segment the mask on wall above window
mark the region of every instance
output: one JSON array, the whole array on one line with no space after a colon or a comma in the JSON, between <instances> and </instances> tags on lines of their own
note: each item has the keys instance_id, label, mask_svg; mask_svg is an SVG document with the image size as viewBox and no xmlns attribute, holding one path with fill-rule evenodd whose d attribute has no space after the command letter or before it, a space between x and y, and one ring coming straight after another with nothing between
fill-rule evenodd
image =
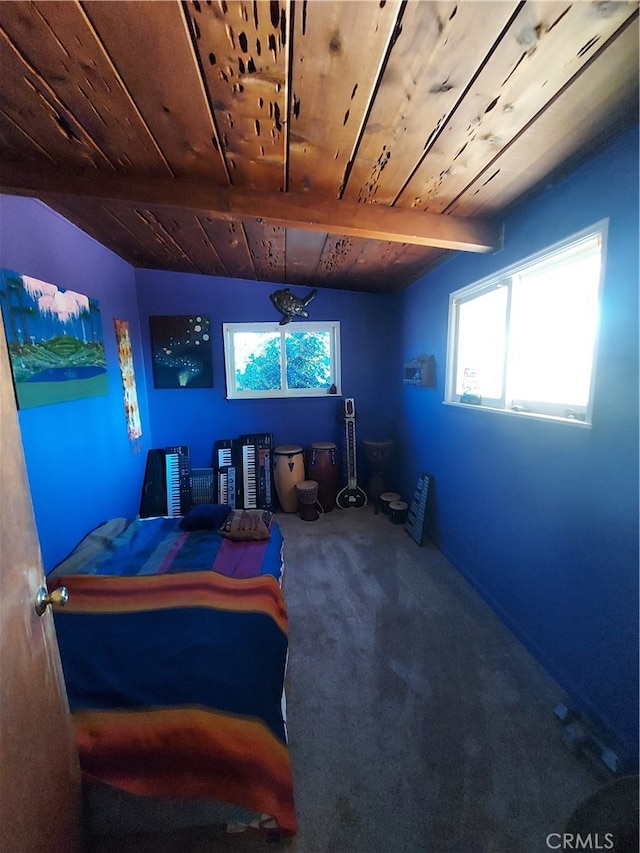
<instances>
[{"instance_id":1,"label":"mask on wall above window","mask_svg":"<svg viewBox=\"0 0 640 853\"><path fill-rule=\"evenodd\" d=\"M299 298L292 293L289 288L276 291L270 295L270 299L276 308L283 316L280 321L280 325L288 324L294 317L309 317L305 309L308 305L316 296L318 290L314 289L304 298Z\"/></svg>"}]
</instances>

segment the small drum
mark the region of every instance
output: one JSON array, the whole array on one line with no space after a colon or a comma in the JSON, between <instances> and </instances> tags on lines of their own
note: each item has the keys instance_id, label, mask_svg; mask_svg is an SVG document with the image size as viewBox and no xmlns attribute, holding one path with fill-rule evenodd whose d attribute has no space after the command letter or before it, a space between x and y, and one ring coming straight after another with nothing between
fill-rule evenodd
<instances>
[{"instance_id":1,"label":"small drum","mask_svg":"<svg viewBox=\"0 0 640 853\"><path fill-rule=\"evenodd\" d=\"M394 501L389 504L388 510L391 521L395 524L402 524L406 523L408 514L408 504L403 501Z\"/></svg>"},{"instance_id":2,"label":"small drum","mask_svg":"<svg viewBox=\"0 0 640 853\"><path fill-rule=\"evenodd\" d=\"M329 442L315 442L310 445L310 452L307 469L309 479L317 481L319 487L318 500L324 512L330 512L334 507L337 490L338 467L337 462L337 447L335 443Z\"/></svg>"},{"instance_id":3,"label":"small drum","mask_svg":"<svg viewBox=\"0 0 640 853\"><path fill-rule=\"evenodd\" d=\"M401 497L400 493L390 492L382 492L379 497L379 503L382 513L388 515L389 513L389 503L400 501Z\"/></svg>"},{"instance_id":4,"label":"small drum","mask_svg":"<svg viewBox=\"0 0 640 853\"><path fill-rule=\"evenodd\" d=\"M295 486L305 479L303 449L297 445L282 445L276 447L273 454L274 476L274 483L280 506L284 512L296 512L298 508L298 499Z\"/></svg>"},{"instance_id":5,"label":"small drum","mask_svg":"<svg viewBox=\"0 0 640 853\"><path fill-rule=\"evenodd\" d=\"M304 480L296 485L297 498L300 506L302 520L310 521L314 521L318 519L319 515L316 505L318 499L319 485L317 481L311 480Z\"/></svg>"}]
</instances>

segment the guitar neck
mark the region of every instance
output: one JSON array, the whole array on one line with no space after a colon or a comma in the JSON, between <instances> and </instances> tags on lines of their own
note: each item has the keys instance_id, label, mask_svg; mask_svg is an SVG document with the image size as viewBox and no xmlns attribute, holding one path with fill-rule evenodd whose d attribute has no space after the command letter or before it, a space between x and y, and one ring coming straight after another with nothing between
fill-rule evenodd
<instances>
[{"instance_id":1,"label":"guitar neck","mask_svg":"<svg viewBox=\"0 0 640 853\"><path fill-rule=\"evenodd\" d=\"M347 418L345 423L347 456L347 474L350 487L353 487L357 481L356 454L355 425L355 418Z\"/></svg>"}]
</instances>

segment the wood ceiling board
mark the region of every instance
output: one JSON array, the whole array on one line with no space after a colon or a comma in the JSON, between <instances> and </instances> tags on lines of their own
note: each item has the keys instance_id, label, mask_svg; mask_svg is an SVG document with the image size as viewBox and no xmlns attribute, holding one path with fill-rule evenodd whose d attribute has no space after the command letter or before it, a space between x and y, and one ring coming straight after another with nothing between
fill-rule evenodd
<instances>
[{"instance_id":1,"label":"wood ceiling board","mask_svg":"<svg viewBox=\"0 0 640 853\"><path fill-rule=\"evenodd\" d=\"M451 253L436 248L407 245L402 246L392 261L381 268L382 280L380 286L387 292L400 292L443 261Z\"/></svg>"},{"instance_id":2,"label":"wood ceiling board","mask_svg":"<svg viewBox=\"0 0 640 853\"><path fill-rule=\"evenodd\" d=\"M407 280L403 281L399 289L402 289L430 271L453 255L450 251L432 248L419 247L407 245L404 250L403 254L397 260L398 269L402 271L402 275Z\"/></svg>"},{"instance_id":3,"label":"wood ceiling board","mask_svg":"<svg viewBox=\"0 0 640 853\"><path fill-rule=\"evenodd\" d=\"M291 76L291 103L289 153L289 189L299 192L312 191L334 197L339 197L346 172L377 86L382 64L394 31L401 3L397 0L385 4L369 2L338 3L329 0L321 3L313 2L295 5L294 42Z\"/></svg>"},{"instance_id":4,"label":"wood ceiling board","mask_svg":"<svg viewBox=\"0 0 640 853\"><path fill-rule=\"evenodd\" d=\"M615 40L613 45L594 60L580 75L491 165L451 206L452 212L464 215L485 214L512 202L540 181L575 152L591 142L597 129L603 130L630 115L637 121L638 107L638 80L639 30L637 16Z\"/></svg>"},{"instance_id":5,"label":"wood ceiling board","mask_svg":"<svg viewBox=\"0 0 640 853\"><path fill-rule=\"evenodd\" d=\"M392 204L433 139L444 124L517 8L518 2L410 2L404 12L399 33L393 45L378 92L353 164L344 198L353 201L369 201Z\"/></svg>"},{"instance_id":6,"label":"wood ceiling board","mask_svg":"<svg viewBox=\"0 0 640 853\"><path fill-rule=\"evenodd\" d=\"M189 272L200 272L193 260L171 230L167 227L160 217L167 215L168 211L157 211L150 209L134 208L131 212L131 222L144 230L148 229L144 236L149 240L155 241L160 247L162 251L167 253L170 257L169 263L171 268ZM123 212L122 218L127 220L127 214Z\"/></svg>"},{"instance_id":7,"label":"wood ceiling board","mask_svg":"<svg viewBox=\"0 0 640 853\"><path fill-rule=\"evenodd\" d=\"M172 210L162 208L154 212L154 220L160 230L170 236L196 270L202 274L220 276L228 276L228 271L224 266L207 232L202 226L200 220L193 212L176 209Z\"/></svg>"},{"instance_id":8,"label":"wood ceiling board","mask_svg":"<svg viewBox=\"0 0 640 853\"><path fill-rule=\"evenodd\" d=\"M45 81L40 76L34 68L27 66L0 27L0 67L3 73L2 86L2 110L6 121L19 130L27 141L29 154L37 152L38 148L44 151L49 159L61 164L75 164L79 161L94 167L101 166L110 169L110 164L103 152L99 149Z\"/></svg>"},{"instance_id":9,"label":"wood ceiling board","mask_svg":"<svg viewBox=\"0 0 640 853\"><path fill-rule=\"evenodd\" d=\"M288 49L290 20L290 2L231 2L219 3L192 2L184 4L195 32L195 42L231 180L234 185L279 191L286 188L285 131L287 116Z\"/></svg>"},{"instance_id":10,"label":"wood ceiling board","mask_svg":"<svg viewBox=\"0 0 640 853\"><path fill-rule=\"evenodd\" d=\"M229 277L248 279L258 279L258 275L255 269L244 229L241 223L231 222L206 216L198 216L199 225L205 232L226 270Z\"/></svg>"},{"instance_id":11,"label":"wood ceiling board","mask_svg":"<svg viewBox=\"0 0 640 853\"><path fill-rule=\"evenodd\" d=\"M402 280L390 281L388 271L391 266L397 267L397 259L403 256L405 248L402 244L355 238L334 237L330 235L327 240L313 284L319 287L331 287L336 289L355 290L359 292L390 292L401 289L403 284ZM422 247L414 247L419 251L435 251Z\"/></svg>"},{"instance_id":12,"label":"wood ceiling board","mask_svg":"<svg viewBox=\"0 0 640 853\"><path fill-rule=\"evenodd\" d=\"M180 2L164 0L147 0L143 2L90 0L82 6L120 77L124 80L133 100L174 175L210 178L223 187L229 184L227 169L216 138L216 131Z\"/></svg>"},{"instance_id":13,"label":"wood ceiling board","mask_svg":"<svg viewBox=\"0 0 640 853\"><path fill-rule=\"evenodd\" d=\"M329 235L324 245L323 250L316 272L314 283L330 286L333 281L334 286L341 287L344 280L353 266L363 247L365 240L361 238L342 236Z\"/></svg>"},{"instance_id":14,"label":"wood ceiling board","mask_svg":"<svg viewBox=\"0 0 640 853\"><path fill-rule=\"evenodd\" d=\"M74 197L68 198L60 197L50 198L44 195L42 201L86 233L134 267L159 267L160 261L156 250L151 251L143 241L120 221L117 213L105 206Z\"/></svg>"},{"instance_id":15,"label":"wood ceiling board","mask_svg":"<svg viewBox=\"0 0 640 853\"><path fill-rule=\"evenodd\" d=\"M524 6L440 135L397 200L399 206L441 212L480 174L494 158L562 88L637 9L637 3L576 3L570 6L563 2L531 2Z\"/></svg>"},{"instance_id":16,"label":"wood ceiling board","mask_svg":"<svg viewBox=\"0 0 640 853\"><path fill-rule=\"evenodd\" d=\"M359 251L351 252L347 260L341 267L340 272L349 282L364 282L367 290L366 282L370 282L371 289L376 289L376 283L381 279L386 280L385 270L395 263L397 258L402 255L404 244L377 240L364 240L359 246ZM358 244L354 247L358 249Z\"/></svg>"},{"instance_id":17,"label":"wood ceiling board","mask_svg":"<svg viewBox=\"0 0 640 853\"><path fill-rule=\"evenodd\" d=\"M286 268L284 281L289 284L299 284L310 285L314 283L316 272L328 235L322 231L314 232L301 230L293 228L286 228Z\"/></svg>"},{"instance_id":18,"label":"wood ceiling board","mask_svg":"<svg viewBox=\"0 0 640 853\"><path fill-rule=\"evenodd\" d=\"M82 146L90 151L93 162L100 167L109 164L112 168L162 174L169 171L154 141L114 69L97 41L80 7L74 2L52 2L35 5L28 3L10 2L0 4L0 22L5 44L0 59L9 89L21 78L12 67L19 54L24 66L24 77L16 97L22 98L24 85L32 84L40 96L41 104L46 103L58 126L49 121L42 143L48 147L50 139L59 135L60 131L79 136ZM16 55L6 67L7 49ZM80 148L79 155L84 157L88 154Z\"/></svg>"},{"instance_id":19,"label":"wood ceiling board","mask_svg":"<svg viewBox=\"0 0 640 853\"><path fill-rule=\"evenodd\" d=\"M285 229L265 223L261 223L254 220L248 220L243 224L258 280L267 281L284 282L285 270Z\"/></svg>"},{"instance_id":20,"label":"wood ceiling board","mask_svg":"<svg viewBox=\"0 0 640 853\"><path fill-rule=\"evenodd\" d=\"M332 289L346 290L354 292L374 294L393 292L393 283L389 278L388 271L382 268L368 269L355 265L346 273L333 275L326 281Z\"/></svg>"},{"instance_id":21,"label":"wood ceiling board","mask_svg":"<svg viewBox=\"0 0 640 853\"><path fill-rule=\"evenodd\" d=\"M43 157L49 165L55 164L55 160L37 138L33 138L22 129L0 108L0 158L10 160L25 165L29 163L42 165Z\"/></svg>"},{"instance_id":22,"label":"wood ceiling board","mask_svg":"<svg viewBox=\"0 0 640 853\"><path fill-rule=\"evenodd\" d=\"M154 266L159 269L167 269L191 272L198 272L197 268L159 220L154 210L143 206L131 207L121 204L109 204L108 208L111 214L129 233L140 241L151 256L155 258Z\"/></svg>"},{"instance_id":23,"label":"wood ceiling board","mask_svg":"<svg viewBox=\"0 0 640 853\"><path fill-rule=\"evenodd\" d=\"M388 240L480 252L493 251L501 245L501 228L494 223L377 205L356 204L297 193L258 192L243 188L222 189L200 182L166 178L146 178L101 173L66 173L60 169L22 168L20 164L0 160L0 189L24 195L71 193L88 198L117 201L144 207L156 208L162 206L197 211L204 215L235 221L267 222L273 226L290 227L367 239Z\"/></svg>"}]
</instances>

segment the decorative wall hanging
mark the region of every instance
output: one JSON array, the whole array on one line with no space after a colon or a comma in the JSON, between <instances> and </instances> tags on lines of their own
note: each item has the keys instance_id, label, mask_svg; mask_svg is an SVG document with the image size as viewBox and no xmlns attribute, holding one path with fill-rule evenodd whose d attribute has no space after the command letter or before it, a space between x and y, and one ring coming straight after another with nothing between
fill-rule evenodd
<instances>
[{"instance_id":1,"label":"decorative wall hanging","mask_svg":"<svg viewBox=\"0 0 640 853\"><path fill-rule=\"evenodd\" d=\"M163 389L188 387L193 388L213 387L213 374L210 327L210 319L201 315L150 316L154 387Z\"/></svg>"},{"instance_id":2,"label":"decorative wall hanging","mask_svg":"<svg viewBox=\"0 0 640 853\"><path fill-rule=\"evenodd\" d=\"M84 295L10 270L2 269L0 280L0 298L18 406L23 409L108 394L108 380L99 302Z\"/></svg>"},{"instance_id":3,"label":"decorative wall hanging","mask_svg":"<svg viewBox=\"0 0 640 853\"><path fill-rule=\"evenodd\" d=\"M128 436L134 451L139 453L142 430L138 402L128 322L114 318L114 327L117 344L118 356L122 379L124 405Z\"/></svg>"},{"instance_id":4,"label":"decorative wall hanging","mask_svg":"<svg viewBox=\"0 0 640 853\"><path fill-rule=\"evenodd\" d=\"M436 383L436 374L435 357L432 355L422 354L417 356L409 362L404 364L404 373L403 380L405 385L413 385L423 387L433 387Z\"/></svg>"},{"instance_id":5,"label":"decorative wall hanging","mask_svg":"<svg viewBox=\"0 0 640 853\"><path fill-rule=\"evenodd\" d=\"M288 324L295 316L308 318L308 314L305 309L308 305L316 296L318 290L314 289L304 298L299 298L292 293L289 288L285 288L270 294L270 299L276 308L283 316L280 321L280 325Z\"/></svg>"}]
</instances>

